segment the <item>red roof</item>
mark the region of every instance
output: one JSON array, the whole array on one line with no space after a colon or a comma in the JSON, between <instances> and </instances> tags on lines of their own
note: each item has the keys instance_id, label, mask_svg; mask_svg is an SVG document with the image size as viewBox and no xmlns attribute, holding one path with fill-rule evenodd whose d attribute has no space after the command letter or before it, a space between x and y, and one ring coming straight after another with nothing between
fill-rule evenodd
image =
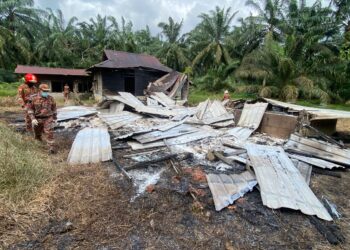
<instances>
[{"instance_id":1,"label":"red roof","mask_svg":"<svg viewBox=\"0 0 350 250\"><path fill-rule=\"evenodd\" d=\"M43 67L33 66L17 65L16 70L15 68L15 73L22 74L30 73L40 75L55 75L74 76L88 76L88 75L85 69L75 69L57 68Z\"/></svg>"},{"instance_id":2,"label":"red roof","mask_svg":"<svg viewBox=\"0 0 350 250\"><path fill-rule=\"evenodd\" d=\"M160 62L156 57L144 54L138 54L120 51L106 50L104 52L104 58L103 56L104 61L93 66L90 68L140 68L138 67L153 69L165 72L170 72L173 70L160 63Z\"/></svg>"}]
</instances>

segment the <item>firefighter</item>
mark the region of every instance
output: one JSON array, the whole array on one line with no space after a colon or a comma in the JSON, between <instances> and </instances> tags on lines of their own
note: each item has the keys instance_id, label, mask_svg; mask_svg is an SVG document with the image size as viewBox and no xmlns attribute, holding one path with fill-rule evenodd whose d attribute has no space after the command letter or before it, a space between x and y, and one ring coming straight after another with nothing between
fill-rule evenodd
<instances>
[{"instance_id":1,"label":"firefighter","mask_svg":"<svg viewBox=\"0 0 350 250\"><path fill-rule=\"evenodd\" d=\"M69 98L70 88L68 84L67 83L64 85L64 89L63 93L64 97L64 102L67 103Z\"/></svg>"},{"instance_id":2,"label":"firefighter","mask_svg":"<svg viewBox=\"0 0 350 250\"><path fill-rule=\"evenodd\" d=\"M17 97L19 105L20 104L24 111L24 117L27 131L30 132L32 131L32 126L30 116L28 115L28 111L27 109L28 103L31 97L37 94L39 90L38 91L37 84L37 79L35 75L31 74L26 74L24 78L24 83L21 84L18 88L18 92Z\"/></svg>"},{"instance_id":3,"label":"firefighter","mask_svg":"<svg viewBox=\"0 0 350 250\"><path fill-rule=\"evenodd\" d=\"M53 97L49 95L49 88L47 84L41 84L39 87L39 93L34 96L31 100L28 106L28 114L32 120L32 124L34 131L35 139L42 141L42 134L44 134L46 138L46 142L50 153L55 153L55 145L53 129L54 129L57 119L57 114L56 105L55 101Z\"/></svg>"},{"instance_id":4,"label":"firefighter","mask_svg":"<svg viewBox=\"0 0 350 250\"><path fill-rule=\"evenodd\" d=\"M223 100L230 100L230 96L228 90L225 90L223 98Z\"/></svg>"}]
</instances>

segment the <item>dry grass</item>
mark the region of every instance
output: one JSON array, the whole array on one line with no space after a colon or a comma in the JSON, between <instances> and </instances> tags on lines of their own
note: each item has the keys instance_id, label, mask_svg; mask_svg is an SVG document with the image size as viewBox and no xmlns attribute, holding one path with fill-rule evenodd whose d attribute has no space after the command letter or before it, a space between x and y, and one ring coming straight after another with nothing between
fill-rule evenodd
<instances>
[{"instance_id":1,"label":"dry grass","mask_svg":"<svg viewBox=\"0 0 350 250\"><path fill-rule=\"evenodd\" d=\"M29 198L32 194L36 192L38 187L50 179L53 173L54 172L47 155L43 153L41 149L42 145L34 141L32 137L22 135L14 132L5 125L0 123L0 199L16 203L23 202Z\"/></svg>"},{"instance_id":2,"label":"dry grass","mask_svg":"<svg viewBox=\"0 0 350 250\"><path fill-rule=\"evenodd\" d=\"M18 105L16 97L0 97L0 107L12 107L19 106L19 103Z\"/></svg>"}]
</instances>

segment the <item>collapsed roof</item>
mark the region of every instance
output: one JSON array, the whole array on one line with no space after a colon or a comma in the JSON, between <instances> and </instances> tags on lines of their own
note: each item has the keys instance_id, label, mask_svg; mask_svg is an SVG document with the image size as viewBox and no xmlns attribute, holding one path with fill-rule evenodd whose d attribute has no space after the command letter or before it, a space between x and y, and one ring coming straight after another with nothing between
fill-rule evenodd
<instances>
[{"instance_id":1,"label":"collapsed roof","mask_svg":"<svg viewBox=\"0 0 350 250\"><path fill-rule=\"evenodd\" d=\"M104 50L103 61L90 67L89 70L96 68L124 69L127 68L140 68L151 69L160 71L165 72L170 72L173 70L168 67L162 64L156 57L144 54L129 53L129 52L109 50Z\"/></svg>"}]
</instances>

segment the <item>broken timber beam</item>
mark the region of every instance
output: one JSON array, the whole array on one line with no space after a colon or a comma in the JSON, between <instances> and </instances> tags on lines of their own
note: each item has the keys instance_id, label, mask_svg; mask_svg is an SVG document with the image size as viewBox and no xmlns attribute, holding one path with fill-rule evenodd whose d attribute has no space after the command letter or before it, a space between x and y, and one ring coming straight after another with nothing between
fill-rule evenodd
<instances>
[{"instance_id":1,"label":"broken timber beam","mask_svg":"<svg viewBox=\"0 0 350 250\"><path fill-rule=\"evenodd\" d=\"M344 144L337 141L329 136L325 134L319 130L310 125L306 124L303 124L302 126L307 128L311 130L327 141L331 143L335 144L342 148L346 148Z\"/></svg>"},{"instance_id":2,"label":"broken timber beam","mask_svg":"<svg viewBox=\"0 0 350 250\"><path fill-rule=\"evenodd\" d=\"M120 170L123 175L130 181L132 181L132 178L125 170L117 161L114 156L112 156L112 160L117 169Z\"/></svg>"},{"instance_id":3,"label":"broken timber beam","mask_svg":"<svg viewBox=\"0 0 350 250\"><path fill-rule=\"evenodd\" d=\"M170 154L165 156L164 156L157 159L146 161L140 162L126 168L126 170L131 170L139 168L146 167L151 164L153 164L159 162L170 160L174 158L179 156L179 154ZM181 160L184 160L189 158L193 156L192 155L191 153L190 153L183 154L183 157L181 157Z\"/></svg>"}]
</instances>

